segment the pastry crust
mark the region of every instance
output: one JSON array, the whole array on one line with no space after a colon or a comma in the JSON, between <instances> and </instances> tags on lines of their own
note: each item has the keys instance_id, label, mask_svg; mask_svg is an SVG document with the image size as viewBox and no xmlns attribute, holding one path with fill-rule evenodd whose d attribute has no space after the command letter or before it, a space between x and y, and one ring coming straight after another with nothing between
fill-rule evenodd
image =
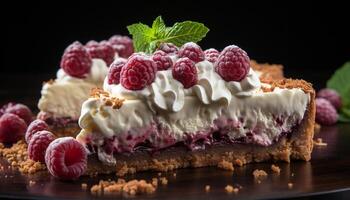
<instances>
[{"instance_id":1,"label":"pastry crust","mask_svg":"<svg viewBox=\"0 0 350 200\"><path fill-rule=\"evenodd\" d=\"M283 79L271 83L272 87L289 88L300 88L306 93L310 93L310 102L303 119L299 125L292 133L290 137L282 137L279 141L272 145L267 147L245 144L237 144L217 145L211 146L203 150L188 151L185 147L173 147L151 154L147 152L137 152L130 154L120 154L116 155L117 164L111 166L105 165L100 162L95 153L89 156L87 175L97 174L116 173L120 176L129 173L134 173L138 171L144 171L148 170L159 171L167 171L179 168L194 167L216 166L223 161L230 162L234 165L251 163L255 162L272 161L282 161L289 162L292 160L300 160L309 161L311 158L311 154L313 146L313 141L315 118L315 93L310 83L302 80Z\"/></svg>"},{"instance_id":2,"label":"pastry crust","mask_svg":"<svg viewBox=\"0 0 350 200\"><path fill-rule=\"evenodd\" d=\"M282 65L274 64L263 63L259 63L254 60L251 60L250 65L251 63L251 67L255 70L253 71L257 71L261 73L260 75L260 79L262 80L267 79L279 80L284 78L283 70L283 66Z\"/></svg>"}]
</instances>

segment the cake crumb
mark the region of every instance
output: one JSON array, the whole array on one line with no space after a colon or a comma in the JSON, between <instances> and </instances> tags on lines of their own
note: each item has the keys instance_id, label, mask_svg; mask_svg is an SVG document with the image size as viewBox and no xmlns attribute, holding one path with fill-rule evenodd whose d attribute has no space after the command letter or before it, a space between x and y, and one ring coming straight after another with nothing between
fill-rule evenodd
<instances>
[{"instance_id":1,"label":"cake crumb","mask_svg":"<svg viewBox=\"0 0 350 200\"><path fill-rule=\"evenodd\" d=\"M205 191L208 192L209 192L211 187L209 186L211 185L206 185L205 187Z\"/></svg>"},{"instance_id":2,"label":"cake crumb","mask_svg":"<svg viewBox=\"0 0 350 200\"><path fill-rule=\"evenodd\" d=\"M158 179L156 178L152 178L152 180L151 184L155 187L159 186L158 185Z\"/></svg>"},{"instance_id":3,"label":"cake crumb","mask_svg":"<svg viewBox=\"0 0 350 200\"><path fill-rule=\"evenodd\" d=\"M322 141L324 140L322 138L318 138L314 141L314 145L317 146L327 146L328 144Z\"/></svg>"},{"instance_id":4,"label":"cake crumb","mask_svg":"<svg viewBox=\"0 0 350 200\"><path fill-rule=\"evenodd\" d=\"M106 181L100 180L99 184L93 185L90 190L91 193L99 195L100 194L124 194L132 196L134 196L138 194L151 194L155 192L156 188L153 184L149 183L144 180L139 180L133 179L135 180L126 181L123 179L118 179L118 181Z\"/></svg>"},{"instance_id":5,"label":"cake crumb","mask_svg":"<svg viewBox=\"0 0 350 200\"><path fill-rule=\"evenodd\" d=\"M128 167L126 163L124 163L124 164L121 168L117 170L116 175L119 176L123 176L129 173L130 174L132 174L136 172L136 169L131 167Z\"/></svg>"},{"instance_id":6,"label":"cake crumb","mask_svg":"<svg viewBox=\"0 0 350 200\"><path fill-rule=\"evenodd\" d=\"M88 187L86 183L82 183L81 186L82 190L87 190L87 186Z\"/></svg>"},{"instance_id":7,"label":"cake crumb","mask_svg":"<svg viewBox=\"0 0 350 200\"><path fill-rule=\"evenodd\" d=\"M160 177L159 179L162 185L167 185L168 183L168 181L166 177Z\"/></svg>"},{"instance_id":8,"label":"cake crumb","mask_svg":"<svg viewBox=\"0 0 350 200\"><path fill-rule=\"evenodd\" d=\"M175 173L173 173L173 177L176 177L178 175Z\"/></svg>"},{"instance_id":9,"label":"cake crumb","mask_svg":"<svg viewBox=\"0 0 350 200\"><path fill-rule=\"evenodd\" d=\"M314 128L314 132L315 134L319 133L321 129L321 125L317 123L315 123Z\"/></svg>"},{"instance_id":10,"label":"cake crumb","mask_svg":"<svg viewBox=\"0 0 350 200\"><path fill-rule=\"evenodd\" d=\"M37 183L35 181L31 180L29 182L29 186L31 187L35 185Z\"/></svg>"},{"instance_id":11,"label":"cake crumb","mask_svg":"<svg viewBox=\"0 0 350 200\"><path fill-rule=\"evenodd\" d=\"M234 168L232 163L225 160L221 160L223 161L219 162L217 166L218 168L230 171L234 171Z\"/></svg>"},{"instance_id":12,"label":"cake crumb","mask_svg":"<svg viewBox=\"0 0 350 200\"><path fill-rule=\"evenodd\" d=\"M243 167L243 161L239 159L236 159L234 162L234 164L241 167L242 165Z\"/></svg>"},{"instance_id":13,"label":"cake crumb","mask_svg":"<svg viewBox=\"0 0 350 200\"><path fill-rule=\"evenodd\" d=\"M288 183L288 188L291 189L293 188L293 183Z\"/></svg>"},{"instance_id":14,"label":"cake crumb","mask_svg":"<svg viewBox=\"0 0 350 200\"><path fill-rule=\"evenodd\" d=\"M228 193L232 193L234 189L233 186L229 185L228 184L225 188L226 192Z\"/></svg>"},{"instance_id":15,"label":"cake crumb","mask_svg":"<svg viewBox=\"0 0 350 200\"><path fill-rule=\"evenodd\" d=\"M159 171L158 176L161 176L163 174L160 172Z\"/></svg>"},{"instance_id":16,"label":"cake crumb","mask_svg":"<svg viewBox=\"0 0 350 200\"><path fill-rule=\"evenodd\" d=\"M275 173L280 174L281 169L280 168L279 166L272 164L271 166L271 170Z\"/></svg>"},{"instance_id":17,"label":"cake crumb","mask_svg":"<svg viewBox=\"0 0 350 200\"><path fill-rule=\"evenodd\" d=\"M255 171L254 169L253 175L255 179L263 178L267 176L268 174L263 170L256 169Z\"/></svg>"}]
</instances>

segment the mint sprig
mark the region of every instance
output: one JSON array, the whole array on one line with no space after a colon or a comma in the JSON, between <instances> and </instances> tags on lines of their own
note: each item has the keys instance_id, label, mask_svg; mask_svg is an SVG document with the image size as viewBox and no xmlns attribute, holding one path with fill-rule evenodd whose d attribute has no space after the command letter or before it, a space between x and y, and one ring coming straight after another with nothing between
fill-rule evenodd
<instances>
[{"instance_id":1,"label":"mint sprig","mask_svg":"<svg viewBox=\"0 0 350 200\"><path fill-rule=\"evenodd\" d=\"M191 21L187 21L176 23L171 27L167 27L164 22L161 16L158 16L154 21L151 28L147 25L140 23L133 24L128 26L127 28L129 32L133 37L134 47L137 52L142 52L151 53L155 51L158 46L162 43L167 43L169 42L174 44L177 46L181 46L188 42L198 42L205 37L209 30L204 24L196 22Z\"/></svg>"},{"instance_id":2,"label":"mint sprig","mask_svg":"<svg viewBox=\"0 0 350 200\"><path fill-rule=\"evenodd\" d=\"M333 89L337 91L341 97L342 101L342 107L339 113L339 118L338 120L342 122L350 122L350 62L347 62L335 72L332 76L327 82L327 87Z\"/></svg>"}]
</instances>

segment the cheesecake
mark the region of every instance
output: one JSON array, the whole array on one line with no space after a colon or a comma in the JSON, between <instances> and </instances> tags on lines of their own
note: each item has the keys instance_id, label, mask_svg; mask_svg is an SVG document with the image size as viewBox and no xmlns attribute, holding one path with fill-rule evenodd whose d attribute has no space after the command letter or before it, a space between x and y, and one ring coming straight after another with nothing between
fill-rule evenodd
<instances>
[{"instance_id":1,"label":"cheesecake","mask_svg":"<svg viewBox=\"0 0 350 200\"><path fill-rule=\"evenodd\" d=\"M118 63L119 70L110 70L109 75L104 79L103 88L92 90L90 96L82 105L79 123L81 129L76 139L87 148L89 156L87 173L111 173L120 171L133 172L149 170L164 171L178 168L216 166L221 162L225 161L240 165L254 162L271 161L311 160L315 118L315 93L311 84L303 80L283 79L282 66L260 66L255 62L250 60L246 52L235 45L228 46L215 56L207 57L199 45L191 42L185 44L176 52L163 52L159 50L151 54L139 52L131 55L127 60ZM272 73L268 74L264 67L273 67Z\"/></svg>"}]
</instances>

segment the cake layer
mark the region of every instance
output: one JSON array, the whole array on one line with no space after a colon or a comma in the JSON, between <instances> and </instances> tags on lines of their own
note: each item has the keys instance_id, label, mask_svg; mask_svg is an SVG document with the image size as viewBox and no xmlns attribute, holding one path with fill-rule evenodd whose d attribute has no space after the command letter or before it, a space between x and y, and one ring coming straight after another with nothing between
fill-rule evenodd
<instances>
[{"instance_id":1,"label":"cake layer","mask_svg":"<svg viewBox=\"0 0 350 200\"><path fill-rule=\"evenodd\" d=\"M90 73L84 78L77 78L67 75L61 68L57 73L57 77L55 80L44 83L41 93L41 97L38 104L39 109L44 112L48 113L54 117L58 118L67 117L71 118L77 121L80 115L81 107L82 103L88 98L91 89L97 87L102 87L104 79L108 72L108 68L106 64L103 60L99 59L92 59L92 65Z\"/></svg>"},{"instance_id":2,"label":"cake layer","mask_svg":"<svg viewBox=\"0 0 350 200\"><path fill-rule=\"evenodd\" d=\"M240 144L212 145L207 148L190 151L183 146L173 147L161 150L152 154L145 151L140 151L128 154L115 154L117 162L111 165L106 165L99 161L96 154L90 154L88 168L86 174L94 174L113 173L117 172L118 175L123 175L127 173L133 173L139 171L151 170L160 171L166 171L179 168L192 167L216 166L223 161L231 162L236 165L240 165L254 162L273 161L283 161L288 162L292 159L309 161L311 159L311 155L313 144L314 125L315 113L314 94L311 90L311 99L304 117L300 124L292 131L289 137L286 135L277 142L272 145L266 147L249 144Z\"/></svg>"}]
</instances>

